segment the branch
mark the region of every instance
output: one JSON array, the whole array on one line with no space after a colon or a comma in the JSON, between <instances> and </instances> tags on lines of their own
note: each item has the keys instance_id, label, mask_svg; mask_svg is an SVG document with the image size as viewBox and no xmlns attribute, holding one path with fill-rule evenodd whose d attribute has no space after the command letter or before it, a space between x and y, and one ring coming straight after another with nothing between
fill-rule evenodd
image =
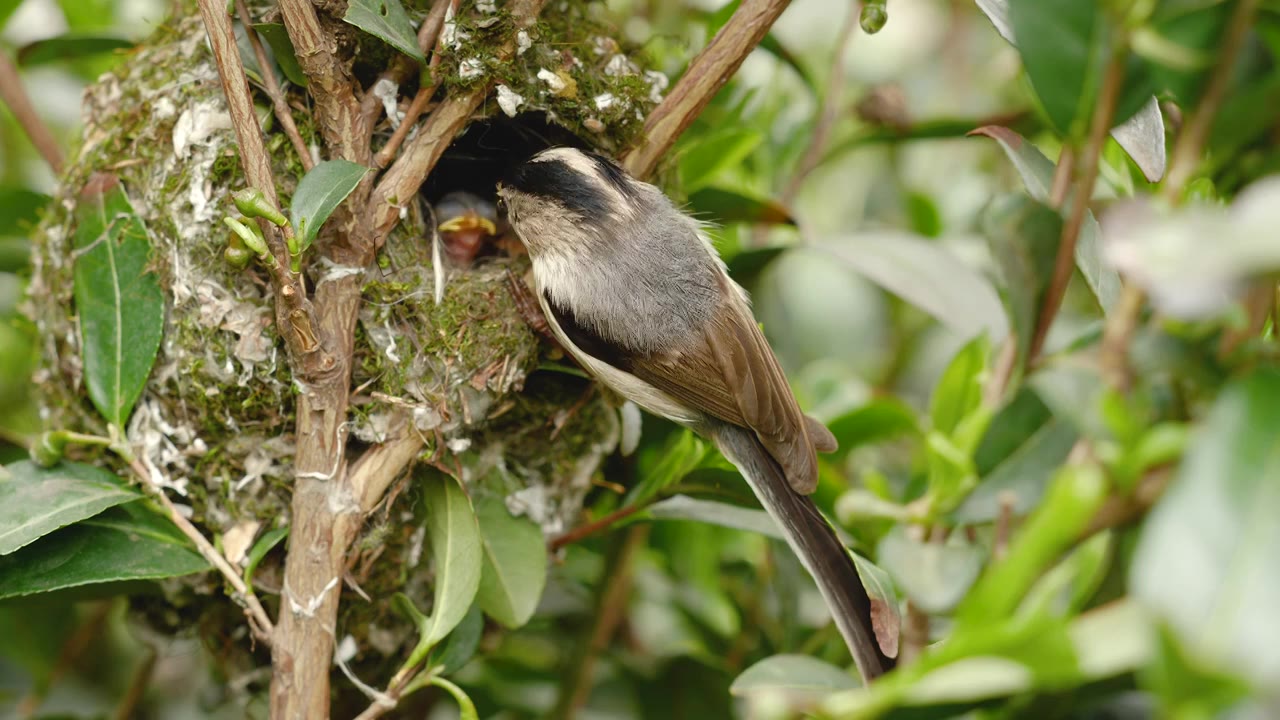
<instances>
[{"instance_id":1,"label":"branch","mask_svg":"<svg viewBox=\"0 0 1280 720\"><path fill-rule=\"evenodd\" d=\"M431 99L442 83L435 72L439 65L443 43L443 22L440 22L441 30L437 32L433 50L428 66L428 73L432 79L431 84L420 87L400 124L386 144L374 157L375 167L385 167L395 155ZM437 5L448 8L456 15L460 0L438 0ZM437 11L433 6L432 14ZM428 24L424 21L424 28Z\"/></svg>"},{"instance_id":2,"label":"branch","mask_svg":"<svg viewBox=\"0 0 1280 720\"><path fill-rule=\"evenodd\" d=\"M336 41L332 33L326 33L322 28L312 0L280 0L279 4L284 24L292 42L300 67L308 79L308 89L315 101L314 118L328 148L340 158L368 166L371 153L368 142L367 126L355 93L355 83L348 70L335 54Z\"/></svg>"},{"instance_id":3,"label":"branch","mask_svg":"<svg viewBox=\"0 0 1280 720\"><path fill-rule=\"evenodd\" d=\"M422 437L406 414L392 420L390 436L379 444L368 449L351 467L349 477L362 511L368 513L376 506L390 485L417 456L424 444Z\"/></svg>"},{"instance_id":4,"label":"branch","mask_svg":"<svg viewBox=\"0 0 1280 720\"><path fill-rule=\"evenodd\" d=\"M1161 188L1160 197L1172 207L1181 203L1185 186L1200 163L1203 147L1230 84L1237 58L1243 46L1252 19L1258 7L1258 0L1242 0L1236 5L1223 38L1218 60L1200 101L1184 124L1175 142L1168 173ZM1129 341L1138 324L1139 317L1145 303L1145 294L1133 284L1126 284L1119 303L1107 319L1099 352L1099 360L1105 377L1113 388L1126 389L1130 381L1130 370L1127 357ZM1257 334L1272 306L1273 281L1265 281L1265 295L1257 290L1250 293L1249 309L1250 323L1244 333L1229 330L1223 335L1221 349L1228 349L1250 334Z\"/></svg>"},{"instance_id":5,"label":"branch","mask_svg":"<svg viewBox=\"0 0 1280 720\"><path fill-rule=\"evenodd\" d=\"M433 46L438 48L437 41L443 29L447 9L451 4L451 0L436 0L419 29L417 37L419 47L425 55ZM382 73L372 87L376 87L379 82L385 81L393 83L398 86L404 83L411 75L417 64L412 58L399 54L392 63L391 67ZM364 118L366 128L371 138L381 107L380 100L371 92L366 92L361 104L361 113Z\"/></svg>"},{"instance_id":6,"label":"branch","mask_svg":"<svg viewBox=\"0 0 1280 720\"><path fill-rule=\"evenodd\" d=\"M252 102L249 88L230 19L221 0L199 0L199 6L214 55L239 148L240 159L250 186L262 192L269 203L278 208L279 204L269 160ZM317 321L300 276L289 271L290 263L288 250L276 227L261 218L259 222L275 262L267 267L273 278L277 327L297 365L310 371L299 373L304 377L326 371L336 365L333 357L325 352L316 334Z\"/></svg>"},{"instance_id":7,"label":"branch","mask_svg":"<svg viewBox=\"0 0 1280 720\"><path fill-rule=\"evenodd\" d=\"M59 144L48 127L38 115L15 67L6 53L0 51L0 97L10 109L25 133L45 161L57 176L62 174L64 160Z\"/></svg>"},{"instance_id":8,"label":"branch","mask_svg":"<svg viewBox=\"0 0 1280 720\"><path fill-rule=\"evenodd\" d=\"M789 0L743 0L738 9L702 52L692 60L687 70L664 100L648 117L641 136L645 139L622 158L623 166L637 177L647 177L655 170L660 159L671 147L768 32L772 25L789 4Z\"/></svg>"},{"instance_id":9,"label":"branch","mask_svg":"<svg viewBox=\"0 0 1280 720\"><path fill-rule=\"evenodd\" d=\"M269 63L260 39L253 27L251 16L243 0L235 0L235 6L262 73L265 89L272 103L274 113L298 155L304 170L309 171L315 164L308 148L301 137L274 73L269 70Z\"/></svg>"},{"instance_id":10,"label":"branch","mask_svg":"<svg viewBox=\"0 0 1280 720\"><path fill-rule=\"evenodd\" d=\"M142 485L161 506L173 524L189 539L193 542L201 555L219 572L235 591L235 597L242 601L254 638L269 644L274 627L265 610L253 592L246 586L241 575L197 528L181 514L152 478L146 467L137 458L128 458L128 464Z\"/></svg>"},{"instance_id":11,"label":"branch","mask_svg":"<svg viewBox=\"0 0 1280 720\"><path fill-rule=\"evenodd\" d=\"M832 66L823 98L819 117L815 125L808 145L792 176L778 198L782 206L790 206L798 194L806 178L821 164L832 129L841 115L842 96L846 85L844 59L856 34L862 3L858 1L850 4L843 24L839 32Z\"/></svg>"},{"instance_id":12,"label":"branch","mask_svg":"<svg viewBox=\"0 0 1280 720\"><path fill-rule=\"evenodd\" d=\"M1074 200L1063 228L1053 273L1030 344L1029 358L1034 360L1040 353L1050 327L1060 308L1075 265L1075 251L1078 237L1089 205L1099 168L1100 157L1109 132L1123 82L1123 56L1113 49L1107 63L1100 92L1091 122L1089 135L1081 158L1080 173L1076 180L1073 194Z\"/></svg>"},{"instance_id":13,"label":"branch","mask_svg":"<svg viewBox=\"0 0 1280 720\"><path fill-rule=\"evenodd\" d=\"M374 190L370 203L370 224L379 243L389 234L399 220L401 206L414 196L449 144L488 95L492 80L460 95L451 95L436 108L424 123L415 137L405 145L401 155L386 172ZM509 11L516 27L527 28L534 23L546 0L513 0ZM516 52L514 32L494 54L497 62L504 62Z\"/></svg>"}]
</instances>

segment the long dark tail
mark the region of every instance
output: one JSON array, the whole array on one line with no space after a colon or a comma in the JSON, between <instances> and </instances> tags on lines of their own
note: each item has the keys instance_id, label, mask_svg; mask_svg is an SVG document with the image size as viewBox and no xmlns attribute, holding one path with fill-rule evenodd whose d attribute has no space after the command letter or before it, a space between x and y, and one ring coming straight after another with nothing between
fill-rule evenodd
<instances>
[{"instance_id":1,"label":"long dark tail","mask_svg":"<svg viewBox=\"0 0 1280 720\"><path fill-rule=\"evenodd\" d=\"M733 425L720 425L711 432L723 454L739 468L764 508L780 526L789 545L814 579L850 651L865 683L893 668L895 662L882 653L876 640L871 621L871 602L848 551L810 498L796 493L790 486L777 463L767 453L751 431Z\"/></svg>"}]
</instances>

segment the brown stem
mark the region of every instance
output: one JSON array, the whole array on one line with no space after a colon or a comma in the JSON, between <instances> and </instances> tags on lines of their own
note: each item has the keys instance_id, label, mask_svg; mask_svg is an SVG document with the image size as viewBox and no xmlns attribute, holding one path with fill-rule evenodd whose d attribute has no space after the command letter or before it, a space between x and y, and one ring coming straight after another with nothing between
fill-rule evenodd
<instances>
[{"instance_id":1,"label":"brown stem","mask_svg":"<svg viewBox=\"0 0 1280 720\"><path fill-rule=\"evenodd\" d=\"M329 150L340 158L368 166L371 154L367 140L366 125L356 95L356 86L347 66L336 55L337 40L332 32L326 32L321 24L312 0L280 0L279 4L284 24L292 42L300 67L308 80L308 89L315 102L314 116L319 130Z\"/></svg>"},{"instance_id":2,"label":"brown stem","mask_svg":"<svg viewBox=\"0 0 1280 720\"><path fill-rule=\"evenodd\" d=\"M129 685L117 706L113 715L114 720L127 720L138 717L138 707L143 699L151 681L157 660L157 652L149 649L142 661L133 673Z\"/></svg>"},{"instance_id":3,"label":"brown stem","mask_svg":"<svg viewBox=\"0 0 1280 720\"><path fill-rule=\"evenodd\" d=\"M633 565L636 554L647 540L649 529L648 525L638 525L631 528L619 542L606 565L606 577L597 598L593 625L566 676L552 717L571 720L586 700L590 689L595 660L607 647L626 613L631 587Z\"/></svg>"},{"instance_id":4,"label":"brown stem","mask_svg":"<svg viewBox=\"0 0 1280 720\"><path fill-rule=\"evenodd\" d=\"M379 242L388 235L399 219L399 208L414 196L448 145L489 94L491 81L463 94L448 97L436 108L422 125L417 135L405 145L400 155L379 181L370 200L371 225ZM547 0L513 0L510 6L510 14L516 27L525 28L532 25ZM498 61L503 61L515 54L516 40L513 33L494 54Z\"/></svg>"},{"instance_id":5,"label":"brown stem","mask_svg":"<svg viewBox=\"0 0 1280 720\"><path fill-rule=\"evenodd\" d=\"M1064 145L1060 153L1052 180L1048 198L1048 205L1056 210L1060 209L1065 202L1074 170L1075 154L1070 146Z\"/></svg>"},{"instance_id":6,"label":"brown stem","mask_svg":"<svg viewBox=\"0 0 1280 720\"><path fill-rule=\"evenodd\" d=\"M0 97L8 107L38 152L56 175L62 175L64 160L60 146L49 128L38 115L27 93L16 68L6 53L0 51Z\"/></svg>"},{"instance_id":7,"label":"brown stem","mask_svg":"<svg viewBox=\"0 0 1280 720\"><path fill-rule=\"evenodd\" d=\"M1051 325L1060 308L1075 265L1075 252L1077 240L1089 205L1098 172L1101 152L1108 136L1123 80L1124 65L1122 54L1113 51L1106 65L1099 97L1097 101L1073 194L1074 200L1063 228L1053 272L1030 345L1029 358L1033 360L1039 355Z\"/></svg>"},{"instance_id":8,"label":"brown stem","mask_svg":"<svg viewBox=\"0 0 1280 720\"><path fill-rule=\"evenodd\" d=\"M904 620L901 632L900 654L898 660L899 666L909 664L915 660L929 644L930 620L929 616L908 599L906 603Z\"/></svg>"},{"instance_id":9,"label":"brown stem","mask_svg":"<svg viewBox=\"0 0 1280 720\"><path fill-rule=\"evenodd\" d=\"M279 205L269 159L255 112L230 18L225 11L225 4L217 0L199 0L199 5L218 69L240 152L240 159L250 186L259 190L273 206ZM276 321L292 358L319 369L331 366L332 361L315 337L315 313L307 299L305 288L300 277L289 271L289 253L276 227L265 220L259 218L259 225L268 241L274 262L267 267L272 275L275 292Z\"/></svg>"},{"instance_id":10,"label":"brown stem","mask_svg":"<svg viewBox=\"0 0 1280 720\"><path fill-rule=\"evenodd\" d=\"M596 520L579 526L551 539L548 543L549 551L554 552L566 546L580 541L606 530L619 521L628 517L645 508L638 504L632 506L624 507L607 514Z\"/></svg>"},{"instance_id":11,"label":"brown stem","mask_svg":"<svg viewBox=\"0 0 1280 720\"><path fill-rule=\"evenodd\" d=\"M848 3L848 11L837 37L835 55L822 100L822 107L808 144L796 168L779 197L782 205L789 206L796 198L805 180L821 163L832 130L841 115L843 94L846 87L844 59L855 35L862 6L862 1Z\"/></svg>"},{"instance_id":12,"label":"brown stem","mask_svg":"<svg viewBox=\"0 0 1280 720\"><path fill-rule=\"evenodd\" d=\"M196 547L198 551L223 577L235 592L234 599L243 604L251 631L258 640L268 643L272 641L273 625L265 610L252 591L245 584L241 575L199 530L184 516L180 513L160 487L153 482L149 470L138 460L134 458L129 460L130 467L142 485L161 506L170 520Z\"/></svg>"},{"instance_id":13,"label":"brown stem","mask_svg":"<svg viewBox=\"0 0 1280 720\"><path fill-rule=\"evenodd\" d=\"M703 51L694 58L686 71L667 96L648 117L641 135L643 141L622 158L623 166L637 177L644 178L652 174L660 160L768 32L770 28L789 4L789 0L743 0L740 6Z\"/></svg>"},{"instance_id":14,"label":"brown stem","mask_svg":"<svg viewBox=\"0 0 1280 720\"><path fill-rule=\"evenodd\" d=\"M453 0L436 0L419 29L417 37L420 49L426 54L433 46L438 48L437 41L442 31L447 10ZM389 68L380 75L378 79L392 82L399 86L409 78L417 65L416 61L404 55L398 55ZM361 113L364 118L367 130L371 136L381 109L380 100L371 92L366 92L361 104Z\"/></svg>"},{"instance_id":15,"label":"brown stem","mask_svg":"<svg viewBox=\"0 0 1280 720\"><path fill-rule=\"evenodd\" d=\"M440 62L443 40L443 23L441 23L441 29L437 34L431 58L428 65L428 73L433 78L430 84L419 88L399 126L385 145L374 157L374 167L385 167L395 155L442 82L436 76L436 70ZM440 4L451 8L453 13L457 13L460 0L441 0Z\"/></svg>"},{"instance_id":16,"label":"brown stem","mask_svg":"<svg viewBox=\"0 0 1280 720\"><path fill-rule=\"evenodd\" d=\"M257 33L254 29L251 16L243 0L235 0L236 9L260 68L266 91L272 103L274 113L285 133L293 145L295 150L304 169L309 171L314 165L311 155L296 126L282 90L277 81L274 73L269 70L269 64L265 50Z\"/></svg>"},{"instance_id":17,"label":"brown stem","mask_svg":"<svg viewBox=\"0 0 1280 720\"><path fill-rule=\"evenodd\" d=\"M1161 187L1161 198L1172 207L1182 202L1184 189L1200 162L1204 145L1231 81L1233 71L1259 0L1242 0L1237 3L1223 37L1217 63L1199 103L1183 124L1174 145L1168 173ZM1099 352L1104 377L1114 389L1125 390L1130 383L1130 370L1127 356L1130 339L1137 326L1145 301L1145 293L1130 284L1126 284L1120 302L1107 318ZM1258 333L1271 309L1272 281L1266 281L1266 302L1261 300L1262 292L1251 294L1249 308L1250 322L1244 331L1226 331L1221 341L1220 350L1228 351L1246 337Z\"/></svg>"}]
</instances>

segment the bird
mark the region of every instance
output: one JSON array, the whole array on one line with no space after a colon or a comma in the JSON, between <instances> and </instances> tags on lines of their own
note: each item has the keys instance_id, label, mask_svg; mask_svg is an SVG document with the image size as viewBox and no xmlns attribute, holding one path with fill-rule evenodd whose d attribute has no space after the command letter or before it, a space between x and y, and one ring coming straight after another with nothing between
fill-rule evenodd
<instances>
[{"instance_id":1,"label":"bird","mask_svg":"<svg viewBox=\"0 0 1280 720\"><path fill-rule=\"evenodd\" d=\"M680 210L657 186L638 180L602 154L570 147L544 149L512 167L498 184L497 195L512 228L529 253L535 296L555 338L596 380L649 412L678 423L711 440L739 470L818 587L865 683L892 669L894 662L878 645L872 619L872 604L849 552L810 497L818 482L817 451L834 452L837 442L825 425L802 413L778 361L751 313L747 292L733 280L700 223Z\"/></svg>"}]
</instances>

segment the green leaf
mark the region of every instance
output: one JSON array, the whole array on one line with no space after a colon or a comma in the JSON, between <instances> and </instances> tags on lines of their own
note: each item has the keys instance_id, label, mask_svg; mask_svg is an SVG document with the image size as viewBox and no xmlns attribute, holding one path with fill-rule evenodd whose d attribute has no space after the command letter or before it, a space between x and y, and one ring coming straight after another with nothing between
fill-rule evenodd
<instances>
[{"instance_id":1,"label":"green leaf","mask_svg":"<svg viewBox=\"0 0 1280 720\"><path fill-rule=\"evenodd\" d=\"M481 531L471 501L456 480L440 473L424 473L419 482L425 507L427 535L435 570L434 599L430 616L420 626L420 647L423 652L433 647L460 623L476 598L482 579Z\"/></svg>"},{"instance_id":2,"label":"green leaf","mask_svg":"<svg viewBox=\"0 0 1280 720\"><path fill-rule=\"evenodd\" d=\"M291 223L304 251L315 240L322 225L354 189L368 172L369 168L341 159L321 162L308 171L299 183L291 201L290 214Z\"/></svg>"},{"instance_id":3,"label":"green leaf","mask_svg":"<svg viewBox=\"0 0 1280 720\"><path fill-rule=\"evenodd\" d=\"M16 11L17 7L22 4L23 0L0 0L0 29L3 29L10 16Z\"/></svg>"},{"instance_id":4,"label":"green leaf","mask_svg":"<svg viewBox=\"0 0 1280 720\"><path fill-rule=\"evenodd\" d=\"M684 495L674 495L652 505L638 515L656 520L690 520L750 532L780 539L785 539L775 522L764 512L725 503L694 498Z\"/></svg>"},{"instance_id":5,"label":"green leaf","mask_svg":"<svg viewBox=\"0 0 1280 720\"><path fill-rule=\"evenodd\" d=\"M272 549L288 536L291 526L284 526L271 529L262 535L255 543L248 553L244 573L244 580L247 587L252 591L252 579L255 572L260 563Z\"/></svg>"},{"instance_id":6,"label":"green leaf","mask_svg":"<svg viewBox=\"0 0 1280 720\"><path fill-rule=\"evenodd\" d=\"M746 696L760 692L782 692L803 697L821 697L832 692L860 687L860 682L847 671L813 657L795 654L781 654L768 657L755 663L736 677L728 690L735 696Z\"/></svg>"},{"instance_id":7,"label":"green leaf","mask_svg":"<svg viewBox=\"0 0 1280 720\"><path fill-rule=\"evenodd\" d=\"M185 575L210 569L208 565L166 518L144 509L140 503L131 503L115 508L111 508L92 518L59 530L16 552L0 557L0 599L17 597L94 584L133 580L155 579Z\"/></svg>"},{"instance_id":8,"label":"green leaf","mask_svg":"<svg viewBox=\"0 0 1280 720\"><path fill-rule=\"evenodd\" d=\"M1105 56L1106 31L1103 13L1095 0L1009 0L1009 17L1014 37L1036 40L1020 43L1018 49L1028 76L1048 116L1062 134L1083 137L1100 83L1101 64Z\"/></svg>"},{"instance_id":9,"label":"green leaf","mask_svg":"<svg viewBox=\"0 0 1280 720\"><path fill-rule=\"evenodd\" d=\"M484 630L483 613L478 605L473 604L461 621L436 650L429 666L442 666L441 674L449 675L457 671L474 657Z\"/></svg>"},{"instance_id":10,"label":"green leaf","mask_svg":"<svg viewBox=\"0 0 1280 720\"><path fill-rule=\"evenodd\" d=\"M858 447L879 442L903 435L915 435L920 433L916 411L897 398L887 397L872 400L866 404L829 422L827 426L840 444L836 457L841 457Z\"/></svg>"},{"instance_id":11,"label":"green leaf","mask_svg":"<svg viewBox=\"0 0 1280 720\"><path fill-rule=\"evenodd\" d=\"M50 63L68 61L134 47L136 43L123 38L75 33L68 33L33 42L18 49L16 57L18 66L27 68Z\"/></svg>"},{"instance_id":12,"label":"green leaf","mask_svg":"<svg viewBox=\"0 0 1280 720\"><path fill-rule=\"evenodd\" d=\"M511 515L501 497L487 496L477 501L476 514L480 524L484 555L483 571L475 600L488 615L510 629L521 627L531 618L540 600L547 576L547 553L541 529L530 519Z\"/></svg>"},{"instance_id":13,"label":"green leaf","mask_svg":"<svg viewBox=\"0 0 1280 720\"><path fill-rule=\"evenodd\" d=\"M1146 59L1148 68L1157 86L1170 92L1180 107L1192 107L1198 102L1217 59L1225 30L1234 4L1229 2L1164 2L1151 19L1150 23L1134 35L1134 47Z\"/></svg>"},{"instance_id":14,"label":"green leaf","mask_svg":"<svg viewBox=\"0 0 1280 720\"><path fill-rule=\"evenodd\" d=\"M697 142L687 145L678 156L678 163L681 185L686 193L692 194L710 184L724 170L738 165L764 141L765 135L756 129L732 127L712 132L698 138Z\"/></svg>"},{"instance_id":15,"label":"green leaf","mask_svg":"<svg viewBox=\"0 0 1280 720\"><path fill-rule=\"evenodd\" d=\"M252 26L269 47L276 62L287 79L296 86L306 87L307 83L306 75L300 68L292 42L284 26L278 23L259 23Z\"/></svg>"},{"instance_id":16,"label":"green leaf","mask_svg":"<svg viewBox=\"0 0 1280 720\"><path fill-rule=\"evenodd\" d=\"M50 196L22 188L14 187L0 188L0 236L28 236L34 228L39 219L40 213L53 200Z\"/></svg>"},{"instance_id":17,"label":"green leaf","mask_svg":"<svg viewBox=\"0 0 1280 720\"><path fill-rule=\"evenodd\" d=\"M1070 423L1057 418L1050 418L1030 427L1027 434L1012 434L1001 442L1017 442L990 470L982 474L978 485L952 514L952 519L959 523L977 523L994 521L1001 513L1002 504L1007 498L1012 515L1021 516L1034 508L1040 500L1054 473L1067 457L1079 435ZM989 435L998 425L1006 429L1020 418L1012 415L1002 421L999 414L988 431ZM982 458L981 446L977 457Z\"/></svg>"},{"instance_id":18,"label":"green leaf","mask_svg":"<svg viewBox=\"0 0 1280 720\"><path fill-rule=\"evenodd\" d=\"M693 214L701 220L721 226L736 223L743 223L773 225L795 225L795 221L787 209L775 201L754 197L737 191L714 187L706 187L690 195L689 200L689 207Z\"/></svg>"},{"instance_id":19,"label":"green leaf","mask_svg":"<svg viewBox=\"0 0 1280 720\"><path fill-rule=\"evenodd\" d=\"M140 495L126 483L112 474L91 466L67 462L46 470L27 460L7 466L8 477L0 478L0 555L6 555L66 525L94 516L108 508L138 499Z\"/></svg>"},{"instance_id":20,"label":"green leaf","mask_svg":"<svg viewBox=\"0 0 1280 720\"><path fill-rule=\"evenodd\" d=\"M957 621L974 627L1006 617L1016 609L1034 583L1057 557L1073 543L1093 518L1094 513L1106 497L1106 481L1100 469L1092 465L1067 465L1057 472L1048 495L1010 542L1008 553L1003 559L991 564L956 612Z\"/></svg>"},{"instance_id":21,"label":"green leaf","mask_svg":"<svg viewBox=\"0 0 1280 720\"><path fill-rule=\"evenodd\" d=\"M997 126L985 126L972 131L971 135L982 135L995 140L1013 164L1031 197L1043 203L1047 202L1055 169L1054 164L1033 145L1011 130ZM1091 211L1086 210L1086 215L1077 240L1076 263L1103 310L1109 310L1119 298L1120 290L1119 276L1103 259L1101 253L1101 232L1099 224Z\"/></svg>"},{"instance_id":22,"label":"green leaf","mask_svg":"<svg viewBox=\"0 0 1280 720\"><path fill-rule=\"evenodd\" d=\"M1018 348L1017 368L1025 364L1043 300L1052 276L1062 232L1062 217L1055 211L1036 200L1019 194L999 199L992 204L985 219L984 228L989 247L1003 279L1003 296Z\"/></svg>"},{"instance_id":23,"label":"green leaf","mask_svg":"<svg viewBox=\"0 0 1280 720\"><path fill-rule=\"evenodd\" d=\"M399 0L350 0L343 20L382 40L406 55L421 62L425 62L425 56L419 46L414 28Z\"/></svg>"},{"instance_id":24,"label":"green leaf","mask_svg":"<svg viewBox=\"0 0 1280 720\"><path fill-rule=\"evenodd\" d=\"M1130 568L1130 585L1135 595L1172 627L1186 649L1204 666L1231 668L1260 687L1280 687L1280 657L1275 652L1274 638L1280 637L1280 568L1275 560L1280 553L1280 524L1275 521L1280 502L1280 443L1276 443L1276 429L1280 427L1280 372L1265 368L1230 384L1218 397L1159 504L1149 513Z\"/></svg>"},{"instance_id":25,"label":"green leaf","mask_svg":"<svg viewBox=\"0 0 1280 720\"><path fill-rule=\"evenodd\" d=\"M983 552L975 546L967 544L933 543L911 537L904 526L899 523L879 543L877 555L879 562L913 603L927 614L940 614L948 612L958 604L979 574L983 564Z\"/></svg>"},{"instance_id":26,"label":"green leaf","mask_svg":"<svg viewBox=\"0 0 1280 720\"><path fill-rule=\"evenodd\" d=\"M930 413L933 429L946 435L953 435L963 420L982 404L983 387L985 383L990 344L985 336L978 336L970 341L957 352L935 385L930 404Z\"/></svg>"},{"instance_id":27,"label":"green leaf","mask_svg":"<svg viewBox=\"0 0 1280 720\"><path fill-rule=\"evenodd\" d=\"M86 184L76 211L74 293L81 334L85 376L91 401L108 422L123 428L147 380L158 351L164 325L165 302L157 276L150 270L150 242L141 218L135 215L123 188L114 177L98 173Z\"/></svg>"},{"instance_id":28,"label":"green leaf","mask_svg":"<svg viewBox=\"0 0 1280 720\"><path fill-rule=\"evenodd\" d=\"M908 302L923 310L964 337L970 337L986 331L994 343L1006 336L1008 325L998 295L989 281L939 244L903 232L877 231L836 237L814 248Z\"/></svg>"},{"instance_id":29,"label":"green leaf","mask_svg":"<svg viewBox=\"0 0 1280 720\"><path fill-rule=\"evenodd\" d=\"M624 505L629 506L646 503L665 488L678 481L699 466L710 451L708 444L689 430L682 428L670 436L662 448L658 450L656 461L650 453L641 459L638 474L642 479L625 498Z\"/></svg>"}]
</instances>

